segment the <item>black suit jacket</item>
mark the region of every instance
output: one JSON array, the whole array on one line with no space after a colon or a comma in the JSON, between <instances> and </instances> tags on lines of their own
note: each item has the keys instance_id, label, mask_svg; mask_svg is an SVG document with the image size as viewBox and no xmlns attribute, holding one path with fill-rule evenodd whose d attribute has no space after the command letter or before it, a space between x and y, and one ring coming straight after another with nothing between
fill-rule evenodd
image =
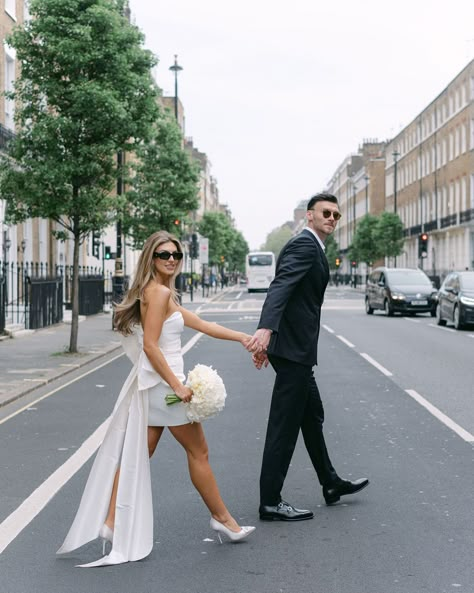
<instances>
[{"instance_id":1,"label":"black suit jacket","mask_svg":"<svg viewBox=\"0 0 474 593\"><path fill-rule=\"evenodd\" d=\"M303 230L300 234L292 238L283 248L277 261L275 277L269 288L263 307L258 327L273 330L268 349L268 353L311 366L317 364L317 350L320 325L320 314L326 288L329 278L329 270L327 260L323 250L314 235L308 230Z\"/></svg>"}]
</instances>

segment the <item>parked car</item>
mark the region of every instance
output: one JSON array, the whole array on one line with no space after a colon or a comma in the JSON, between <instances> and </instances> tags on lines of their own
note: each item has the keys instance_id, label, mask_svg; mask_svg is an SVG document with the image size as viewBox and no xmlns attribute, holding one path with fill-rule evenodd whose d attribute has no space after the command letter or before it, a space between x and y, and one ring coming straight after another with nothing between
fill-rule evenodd
<instances>
[{"instance_id":1,"label":"parked car","mask_svg":"<svg viewBox=\"0 0 474 593\"><path fill-rule=\"evenodd\" d=\"M456 329L462 329L467 325L474 324L474 271L463 271L459 272L452 272L446 277L438 293L438 302L436 311L437 321L438 325L444 326L448 322L453 323Z\"/></svg>"},{"instance_id":2,"label":"parked car","mask_svg":"<svg viewBox=\"0 0 474 593\"><path fill-rule=\"evenodd\" d=\"M377 309L384 310L387 316L393 316L396 311L403 314L429 313L434 317L436 313L437 297L437 292L428 276L420 269L378 267L369 276L366 287L365 303L366 313L371 314Z\"/></svg>"}]
</instances>

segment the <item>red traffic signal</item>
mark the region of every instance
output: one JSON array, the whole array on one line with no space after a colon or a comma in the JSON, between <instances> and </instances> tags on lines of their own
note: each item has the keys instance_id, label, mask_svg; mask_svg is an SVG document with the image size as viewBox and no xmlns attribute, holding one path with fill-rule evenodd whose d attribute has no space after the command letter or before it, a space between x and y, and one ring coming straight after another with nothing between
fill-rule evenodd
<instances>
[{"instance_id":1,"label":"red traffic signal","mask_svg":"<svg viewBox=\"0 0 474 593\"><path fill-rule=\"evenodd\" d=\"M180 220L179 219L175 219L174 222L175 225L179 225L180 224Z\"/></svg>"},{"instance_id":2,"label":"red traffic signal","mask_svg":"<svg viewBox=\"0 0 474 593\"><path fill-rule=\"evenodd\" d=\"M353 268L357 267L357 261L353 260L352 262L351 260L351 265Z\"/></svg>"},{"instance_id":3,"label":"red traffic signal","mask_svg":"<svg viewBox=\"0 0 474 593\"><path fill-rule=\"evenodd\" d=\"M428 238L429 238L427 233L422 233L419 235L418 248L418 257L421 258L426 258L428 254Z\"/></svg>"}]
</instances>

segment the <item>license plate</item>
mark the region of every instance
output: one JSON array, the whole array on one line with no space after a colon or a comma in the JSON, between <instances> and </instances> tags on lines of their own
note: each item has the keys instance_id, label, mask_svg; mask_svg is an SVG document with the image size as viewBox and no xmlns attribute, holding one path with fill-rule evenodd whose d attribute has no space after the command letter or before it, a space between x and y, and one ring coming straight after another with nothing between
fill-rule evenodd
<instances>
[{"instance_id":1,"label":"license plate","mask_svg":"<svg viewBox=\"0 0 474 593\"><path fill-rule=\"evenodd\" d=\"M412 305L419 306L424 306L428 304L428 301L426 300L414 300L413 302L412 300Z\"/></svg>"}]
</instances>

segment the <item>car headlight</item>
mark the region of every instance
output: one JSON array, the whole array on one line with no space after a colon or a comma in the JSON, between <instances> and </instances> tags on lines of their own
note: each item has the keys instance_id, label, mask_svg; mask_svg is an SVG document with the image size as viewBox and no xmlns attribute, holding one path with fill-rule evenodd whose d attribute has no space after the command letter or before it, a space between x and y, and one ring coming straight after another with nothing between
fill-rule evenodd
<instances>
[{"instance_id":1,"label":"car headlight","mask_svg":"<svg viewBox=\"0 0 474 593\"><path fill-rule=\"evenodd\" d=\"M406 298L404 294L400 292L392 292L391 295L394 300L405 300L405 298Z\"/></svg>"},{"instance_id":2,"label":"car headlight","mask_svg":"<svg viewBox=\"0 0 474 593\"><path fill-rule=\"evenodd\" d=\"M434 300L438 300L438 292L433 292L432 294L431 292L430 298Z\"/></svg>"},{"instance_id":3,"label":"car headlight","mask_svg":"<svg viewBox=\"0 0 474 593\"><path fill-rule=\"evenodd\" d=\"M469 305L473 306L474 304L474 298L470 298L465 296L461 296L460 299L461 303L466 304L464 305Z\"/></svg>"}]
</instances>

